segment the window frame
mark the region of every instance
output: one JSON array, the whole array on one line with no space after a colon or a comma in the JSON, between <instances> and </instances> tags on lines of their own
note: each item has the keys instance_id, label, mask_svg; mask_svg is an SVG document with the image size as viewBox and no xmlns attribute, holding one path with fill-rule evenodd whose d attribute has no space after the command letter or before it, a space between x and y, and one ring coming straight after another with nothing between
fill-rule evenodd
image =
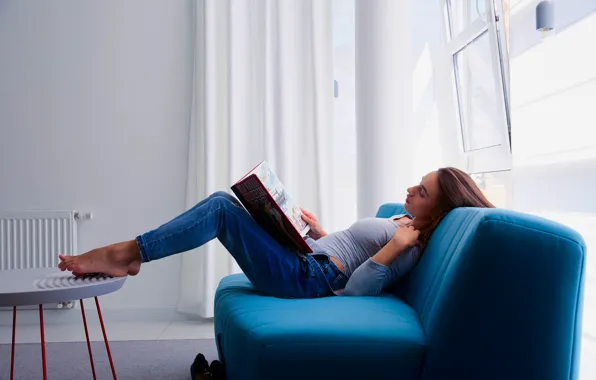
<instances>
[{"instance_id":1,"label":"window frame","mask_svg":"<svg viewBox=\"0 0 596 380\"><path fill-rule=\"evenodd\" d=\"M450 77L455 110L455 116L459 132L459 149L464 159L465 170L470 173L484 173L511 170L512 164L510 107L509 98L509 71L505 27L501 0L476 0L477 4L481 1L485 1L486 20L478 19L463 28L457 35L453 35L454 31L452 20L452 2L461 0L441 0L444 11L444 20L447 34L446 45L446 52L450 66ZM466 127L462 112L462 104L466 101L461 93L457 69L457 54L486 33L488 33L491 58L496 69L493 78L499 101L498 116L501 120L503 127L500 131L502 143L498 145L476 149L466 149Z\"/></svg>"}]
</instances>

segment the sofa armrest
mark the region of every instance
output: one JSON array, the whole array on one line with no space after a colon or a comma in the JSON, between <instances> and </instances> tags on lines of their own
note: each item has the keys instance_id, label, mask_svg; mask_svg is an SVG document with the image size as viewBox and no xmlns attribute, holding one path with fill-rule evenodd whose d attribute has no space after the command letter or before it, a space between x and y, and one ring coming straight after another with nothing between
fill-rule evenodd
<instances>
[{"instance_id":1,"label":"sofa armrest","mask_svg":"<svg viewBox=\"0 0 596 380\"><path fill-rule=\"evenodd\" d=\"M398 291L418 312L428 340L428 348L422 379L450 378L465 379L568 379L578 377L586 245L578 233L560 224L537 217L506 210L469 208L453 210L443 221L433 235L418 265Z\"/></svg>"},{"instance_id":2,"label":"sofa armrest","mask_svg":"<svg viewBox=\"0 0 596 380\"><path fill-rule=\"evenodd\" d=\"M394 215L406 213L403 203L387 203L380 206L377 212L376 217L383 218L388 218Z\"/></svg>"}]
</instances>

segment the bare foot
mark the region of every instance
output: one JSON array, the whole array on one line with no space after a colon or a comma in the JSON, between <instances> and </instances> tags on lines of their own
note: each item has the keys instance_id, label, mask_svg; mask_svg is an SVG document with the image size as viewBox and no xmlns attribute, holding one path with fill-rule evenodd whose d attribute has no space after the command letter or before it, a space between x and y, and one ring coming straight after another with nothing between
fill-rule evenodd
<instances>
[{"instance_id":1,"label":"bare foot","mask_svg":"<svg viewBox=\"0 0 596 380\"><path fill-rule=\"evenodd\" d=\"M93 250L78 256L73 256L59 255L60 261L59 268L63 271L67 270L72 272L76 276L91 273L102 273L116 277L120 277L128 275L134 276L139 273L141 264L141 255L137 244L135 240L115 244Z\"/></svg>"}]
</instances>

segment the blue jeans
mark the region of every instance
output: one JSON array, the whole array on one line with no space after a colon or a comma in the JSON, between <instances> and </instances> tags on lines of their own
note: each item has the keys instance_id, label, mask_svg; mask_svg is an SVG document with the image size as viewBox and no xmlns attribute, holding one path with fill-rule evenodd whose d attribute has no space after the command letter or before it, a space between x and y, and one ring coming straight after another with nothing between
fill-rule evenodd
<instances>
[{"instance_id":1,"label":"blue jeans","mask_svg":"<svg viewBox=\"0 0 596 380\"><path fill-rule=\"evenodd\" d=\"M215 238L221 242L234 258L245 274L257 290L267 295L284 298L309 298L333 295L333 291L343 288L348 278L331 262L326 254L319 252L309 255L304 255L283 247L257 224L236 198L225 192L216 192L179 216L155 229L141 235L136 238L142 257L142 262L147 262L163 258L199 247Z\"/></svg>"}]
</instances>

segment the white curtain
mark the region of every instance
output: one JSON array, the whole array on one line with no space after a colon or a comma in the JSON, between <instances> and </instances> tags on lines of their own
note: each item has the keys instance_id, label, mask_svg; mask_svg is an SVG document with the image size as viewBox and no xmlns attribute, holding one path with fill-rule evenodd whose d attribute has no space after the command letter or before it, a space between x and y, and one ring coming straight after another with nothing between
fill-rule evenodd
<instances>
[{"instance_id":1,"label":"white curtain","mask_svg":"<svg viewBox=\"0 0 596 380\"><path fill-rule=\"evenodd\" d=\"M264 158L270 163L292 196L302 207L312 210L326 226L332 226L332 158L333 100L331 0L198 0L195 5L194 83L192 97L187 206L191 206L217 190L229 191L231 185ZM220 242L216 240L200 248L183 254L178 311L205 317L213 317L213 300L217 284L223 276L240 270Z\"/></svg>"}]
</instances>

